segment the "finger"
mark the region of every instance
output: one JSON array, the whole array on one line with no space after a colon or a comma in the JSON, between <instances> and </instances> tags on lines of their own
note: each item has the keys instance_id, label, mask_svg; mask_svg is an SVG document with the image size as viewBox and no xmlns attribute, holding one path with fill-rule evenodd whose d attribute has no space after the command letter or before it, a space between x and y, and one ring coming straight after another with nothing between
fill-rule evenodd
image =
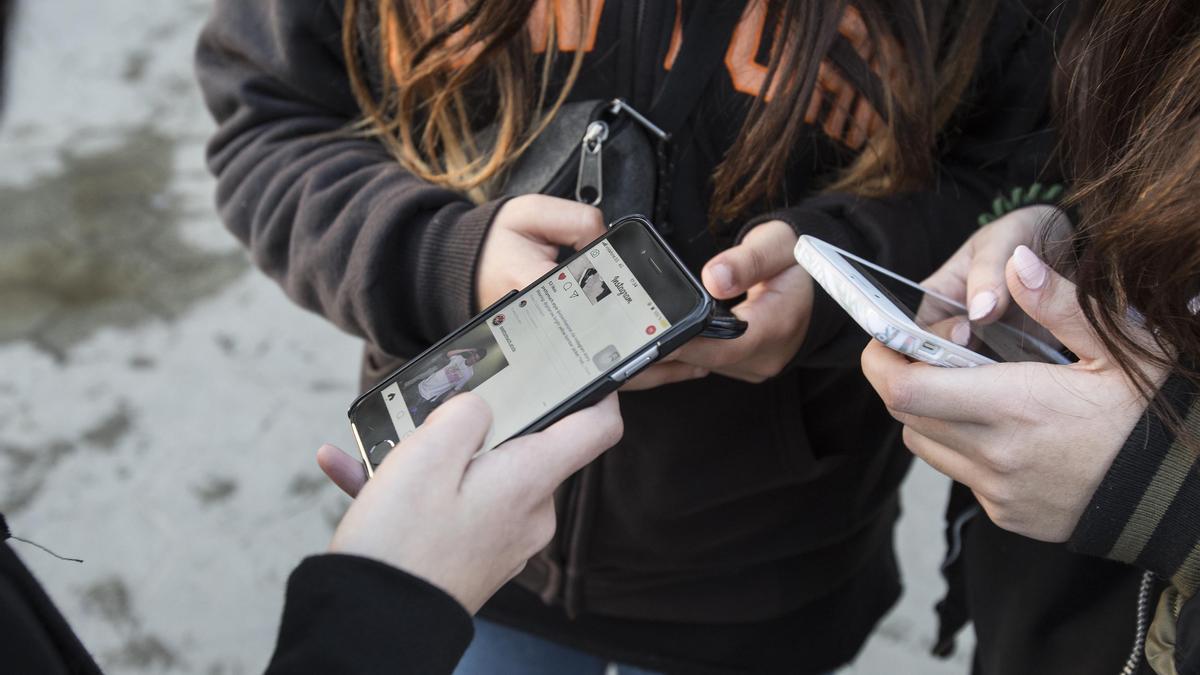
<instances>
[{"instance_id":1,"label":"finger","mask_svg":"<svg viewBox=\"0 0 1200 675\"><path fill-rule=\"evenodd\" d=\"M748 324L745 333L734 340L699 338L692 339L673 354L678 360L729 376L739 376L726 368L756 357L766 357L769 362L779 348L790 348L789 359L799 347L807 330L813 299L813 282L805 270L797 265L792 265L766 283L756 285L747 293L747 299L732 308L732 314Z\"/></svg>"},{"instance_id":2,"label":"finger","mask_svg":"<svg viewBox=\"0 0 1200 675\"><path fill-rule=\"evenodd\" d=\"M632 391L648 389L670 384L702 378L709 374L709 370L700 366L674 361L676 362L657 363L646 369L627 382L621 387L621 391Z\"/></svg>"},{"instance_id":3,"label":"finger","mask_svg":"<svg viewBox=\"0 0 1200 675\"><path fill-rule=\"evenodd\" d=\"M862 354L861 362L863 373L889 409L898 413L947 421L985 424L1001 411L1003 401L997 400L998 392L1006 389L997 385L997 378L1004 374L1002 365L967 368L942 368L918 362L912 362L876 340L872 340Z\"/></svg>"},{"instance_id":4,"label":"finger","mask_svg":"<svg viewBox=\"0 0 1200 675\"><path fill-rule=\"evenodd\" d=\"M719 299L726 299L738 296L757 283L770 279L795 264L792 251L797 238L794 230L783 221L769 221L752 228L741 243L717 255L705 265L702 275L705 286L713 296Z\"/></svg>"},{"instance_id":5,"label":"finger","mask_svg":"<svg viewBox=\"0 0 1200 675\"><path fill-rule=\"evenodd\" d=\"M967 289L967 277L973 257L973 242L969 241L964 244L944 263L931 275L922 281L920 285L959 303L966 305ZM940 300L934 296L928 294L923 297L917 312L918 323L929 324L954 316L961 316L961 310Z\"/></svg>"},{"instance_id":6,"label":"finger","mask_svg":"<svg viewBox=\"0 0 1200 675\"><path fill-rule=\"evenodd\" d=\"M1011 252L1001 254L999 248L979 253L968 274L967 290L968 304L968 319L978 323L990 323L1002 316L1009 303L1009 296L1004 278L1005 265Z\"/></svg>"},{"instance_id":7,"label":"finger","mask_svg":"<svg viewBox=\"0 0 1200 675\"><path fill-rule=\"evenodd\" d=\"M482 446L487 433L492 424L492 410L483 399L473 393L461 393L451 398L433 411L413 434L401 442L384 460L377 473L385 471L389 460L394 457L403 456L433 465L446 472L457 482L472 458Z\"/></svg>"},{"instance_id":8,"label":"finger","mask_svg":"<svg viewBox=\"0 0 1200 675\"><path fill-rule=\"evenodd\" d=\"M495 452L507 455L513 475L521 477L525 491L536 502L548 496L564 481L618 442L623 434L623 426L616 394L611 394L599 403L566 417L540 432L512 440L499 447Z\"/></svg>"},{"instance_id":9,"label":"finger","mask_svg":"<svg viewBox=\"0 0 1200 675\"><path fill-rule=\"evenodd\" d=\"M519 216L518 225L515 230L540 243L549 243L581 249L605 233L606 229L601 211L595 207L569 200L541 195L526 195Z\"/></svg>"},{"instance_id":10,"label":"finger","mask_svg":"<svg viewBox=\"0 0 1200 675\"><path fill-rule=\"evenodd\" d=\"M1039 238L1038 233L1045 233L1041 240L1048 242L1053 233L1070 226L1062 212L1052 206L1036 205L1015 210L998 219L972 240L972 258L967 276L967 302L970 321L990 323L1004 316L1010 304L1010 295L1006 281L1007 262L1019 245L1029 245Z\"/></svg>"},{"instance_id":11,"label":"finger","mask_svg":"<svg viewBox=\"0 0 1200 675\"><path fill-rule=\"evenodd\" d=\"M326 443L317 450L317 462L323 473L339 488L350 497L356 497L366 481L367 476L362 463L335 446Z\"/></svg>"},{"instance_id":12,"label":"finger","mask_svg":"<svg viewBox=\"0 0 1200 675\"><path fill-rule=\"evenodd\" d=\"M1095 359L1103 357L1105 351L1085 317L1078 303L1075 285L1052 270L1025 245L1017 247L1008 263L1006 270L1008 287L1017 303L1029 316L1048 330L1065 346L1082 359Z\"/></svg>"},{"instance_id":13,"label":"finger","mask_svg":"<svg viewBox=\"0 0 1200 675\"><path fill-rule=\"evenodd\" d=\"M906 426L903 433L903 441L910 451L937 471L956 481L973 488L981 484L988 471L980 465L970 460L967 456L929 438Z\"/></svg>"},{"instance_id":14,"label":"finger","mask_svg":"<svg viewBox=\"0 0 1200 675\"><path fill-rule=\"evenodd\" d=\"M960 315L930 322L924 327L928 332L965 347L971 347L973 340L970 323Z\"/></svg>"},{"instance_id":15,"label":"finger","mask_svg":"<svg viewBox=\"0 0 1200 675\"><path fill-rule=\"evenodd\" d=\"M969 320L980 323L990 323L1000 318L1008 308L1010 297L1006 281L1006 271L1007 263L1017 246L1026 242L1025 229L1017 227L991 227L990 236L981 238L973 245L973 253L967 273L966 292Z\"/></svg>"}]
</instances>

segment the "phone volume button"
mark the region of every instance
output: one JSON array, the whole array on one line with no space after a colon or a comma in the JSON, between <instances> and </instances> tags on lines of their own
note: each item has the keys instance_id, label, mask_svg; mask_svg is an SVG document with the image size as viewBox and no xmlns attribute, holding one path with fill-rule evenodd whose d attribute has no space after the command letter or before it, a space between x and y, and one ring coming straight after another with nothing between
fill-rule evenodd
<instances>
[{"instance_id":1,"label":"phone volume button","mask_svg":"<svg viewBox=\"0 0 1200 675\"><path fill-rule=\"evenodd\" d=\"M618 382L624 382L633 376L646 366L653 362L659 352L656 344L627 364L622 368L616 371L610 376L613 381Z\"/></svg>"},{"instance_id":2,"label":"phone volume button","mask_svg":"<svg viewBox=\"0 0 1200 675\"><path fill-rule=\"evenodd\" d=\"M977 365L956 355L949 354L945 356L944 361L951 367L959 368L970 367Z\"/></svg>"}]
</instances>

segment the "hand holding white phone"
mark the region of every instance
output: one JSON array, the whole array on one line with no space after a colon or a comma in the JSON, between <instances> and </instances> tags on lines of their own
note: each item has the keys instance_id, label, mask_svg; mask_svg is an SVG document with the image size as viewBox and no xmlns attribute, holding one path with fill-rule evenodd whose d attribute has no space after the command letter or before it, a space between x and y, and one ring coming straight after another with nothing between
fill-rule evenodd
<instances>
[{"instance_id":1,"label":"hand holding white phone","mask_svg":"<svg viewBox=\"0 0 1200 675\"><path fill-rule=\"evenodd\" d=\"M1067 364L1067 359L1049 344L1003 322L981 325L969 322L967 308L955 301L828 243L807 235L800 238L793 252L797 261L830 296L870 335L892 349L920 361L943 367L970 367L993 364L1002 361L1036 361ZM972 349L948 338L952 334L977 348Z\"/></svg>"}]
</instances>

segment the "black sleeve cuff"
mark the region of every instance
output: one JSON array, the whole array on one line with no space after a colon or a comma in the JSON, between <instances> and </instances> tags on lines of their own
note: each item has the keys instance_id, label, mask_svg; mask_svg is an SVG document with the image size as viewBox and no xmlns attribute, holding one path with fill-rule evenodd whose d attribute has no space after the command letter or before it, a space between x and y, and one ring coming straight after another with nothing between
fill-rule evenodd
<instances>
[{"instance_id":1,"label":"black sleeve cuff","mask_svg":"<svg viewBox=\"0 0 1200 675\"><path fill-rule=\"evenodd\" d=\"M417 321L422 333L429 342L436 341L465 323L480 310L476 298L476 282L479 259L484 241L496 214L507 199L498 199L473 207L463 203L444 208L423 231L416 245L416 268L413 275L397 274L390 276L395 282L416 284L418 291Z\"/></svg>"},{"instance_id":2,"label":"black sleeve cuff","mask_svg":"<svg viewBox=\"0 0 1200 675\"><path fill-rule=\"evenodd\" d=\"M380 672L436 674L452 672L473 637L473 624L467 611L449 595L427 582L384 563L356 556L328 554L306 558L290 575L277 645L267 672L276 675L287 673L355 673Z\"/></svg>"},{"instance_id":3,"label":"black sleeve cuff","mask_svg":"<svg viewBox=\"0 0 1200 675\"><path fill-rule=\"evenodd\" d=\"M1171 376L1160 390L1153 405L1134 428L1082 515L1069 541L1069 547L1076 552L1113 559L1150 570L1171 583L1186 597L1194 593L1200 581L1200 530L1195 525L1200 519L1200 472L1198 468L1197 444L1200 440L1200 407L1193 408L1197 393L1195 386L1185 377L1177 374ZM1176 429L1158 414L1164 407L1172 411L1181 423Z\"/></svg>"}]
</instances>

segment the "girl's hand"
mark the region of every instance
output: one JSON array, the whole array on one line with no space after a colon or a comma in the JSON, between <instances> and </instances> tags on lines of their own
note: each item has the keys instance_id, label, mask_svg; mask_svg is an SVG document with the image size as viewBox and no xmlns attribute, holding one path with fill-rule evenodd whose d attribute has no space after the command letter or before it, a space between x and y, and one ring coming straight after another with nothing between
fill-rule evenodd
<instances>
[{"instance_id":1,"label":"girl's hand","mask_svg":"<svg viewBox=\"0 0 1200 675\"><path fill-rule=\"evenodd\" d=\"M605 233L606 229L601 212L594 207L569 200L532 194L516 197L506 202L497 213L482 246L476 277L476 311L489 306L511 291L521 289L555 267L560 246L570 246L578 250Z\"/></svg>"},{"instance_id":2,"label":"girl's hand","mask_svg":"<svg viewBox=\"0 0 1200 675\"><path fill-rule=\"evenodd\" d=\"M925 287L938 292L968 307L969 320L985 324L991 323L1003 316L1009 307L1010 297L1005 281L1005 265L1019 244L1032 248L1043 231L1051 242L1069 231L1070 224L1063 212L1051 206L1037 205L1016 210L979 229L932 275L921 283ZM940 311L937 302L920 309L918 316L929 323L934 323L946 317L930 313Z\"/></svg>"},{"instance_id":3,"label":"girl's hand","mask_svg":"<svg viewBox=\"0 0 1200 675\"><path fill-rule=\"evenodd\" d=\"M761 382L780 373L797 352L806 335L812 307L814 288L812 279L793 259L793 249L798 237L790 226L781 221L770 221L754 227L740 244L719 254L707 263L702 273L703 284L716 299L728 299L746 293L746 300L731 309L735 315L750 324L745 334L734 340L694 339L656 365L635 377L626 387L630 389L642 389L706 376L710 371L748 382Z\"/></svg>"},{"instance_id":4,"label":"girl's hand","mask_svg":"<svg viewBox=\"0 0 1200 675\"><path fill-rule=\"evenodd\" d=\"M492 422L490 407L474 394L459 394L434 411L417 431L389 453L371 480L366 483L361 464L331 445L318 450L318 462L326 474L355 500L337 528L330 547L332 551L377 559L420 577L441 588L473 613L551 540L556 524L552 493L566 479L616 443L622 435L622 422L615 393L595 406L568 416L541 432L514 439L473 461Z\"/></svg>"},{"instance_id":5,"label":"girl's hand","mask_svg":"<svg viewBox=\"0 0 1200 675\"><path fill-rule=\"evenodd\" d=\"M1018 305L1082 359L1073 365L1009 363L961 369L941 368L915 363L874 340L863 353L862 364L867 377L895 418L904 424L905 445L934 468L971 488L994 523L1003 528L1039 540L1058 542L1068 540L1091 497L1148 403L1110 357L1082 315L1072 284L1049 269L1028 247L1020 246L1006 264L1006 288ZM1151 372L1157 381L1165 380L1166 373Z\"/></svg>"}]
</instances>

